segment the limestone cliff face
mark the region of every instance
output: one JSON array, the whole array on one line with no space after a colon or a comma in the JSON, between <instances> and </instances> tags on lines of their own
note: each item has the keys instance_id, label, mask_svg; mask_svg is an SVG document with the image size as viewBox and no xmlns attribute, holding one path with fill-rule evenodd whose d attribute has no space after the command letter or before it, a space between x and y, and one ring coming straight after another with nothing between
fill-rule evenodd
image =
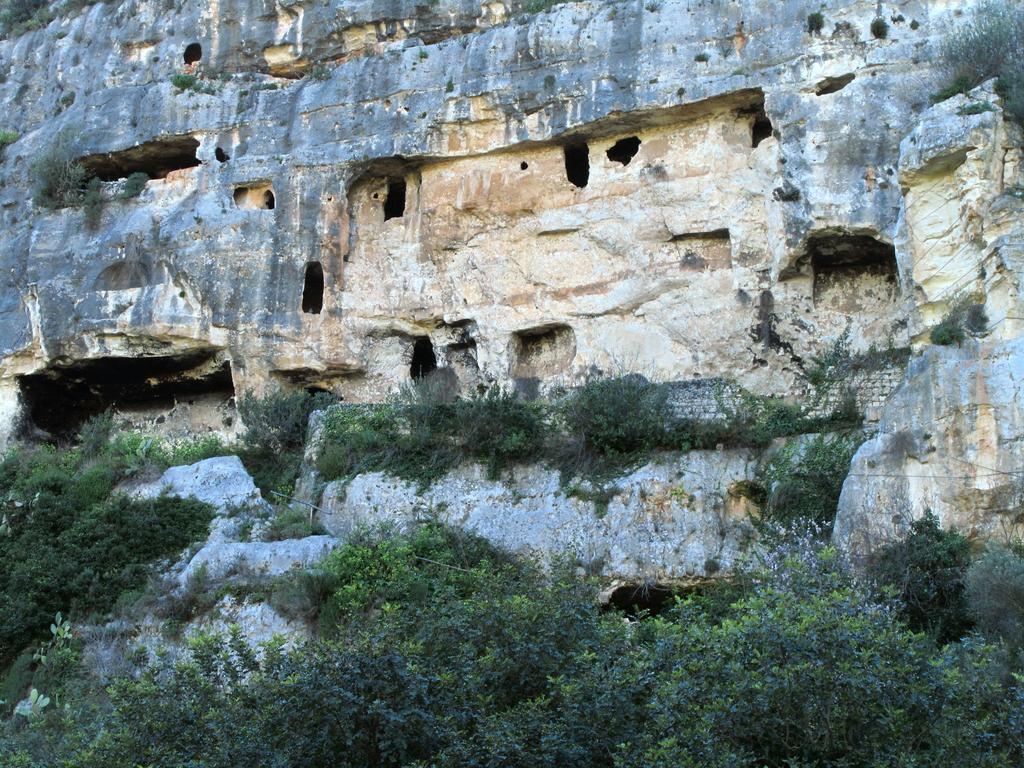
<instances>
[{"instance_id":1,"label":"limestone cliff face","mask_svg":"<svg viewBox=\"0 0 1024 768\"><path fill-rule=\"evenodd\" d=\"M998 101L985 87L931 108L901 146L900 179L905 198L897 242L905 284L913 288L916 310L911 320L921 354L912 360L904 382L883 410L877 433L856 455L840 501L835 534L840 544L861 552L905 532L909 522L931 511L945 524L977 537L1008 539L1024 535L1024 308L1021 282L1024 277L1024 234L1020 129L1002 120L998 110L975 112L970 106ZM926 330L963 295L982 302L988 319L986 333L955 347L928 346Z\"/></svg>"},{"instance_id":2,"label":"limestone cliff face","mask_svg":"<svg viewBox=\"0 0 1024 768\"><path fill-rule=\"evenodd\" d=\"M489 382L570 383L591 369L632 368L671 378L727 376L761 392L795 392L803 362L850 325L856 346L906 340L913 290L897 267L900 214L899 147L939 80L928 63L962 3L887 3L888 39L871 37L876 2L825 2L826 29L808 33L806 3L792 1L569 3L532 16L504 3L314 3L184 2L178 8L131 0L115 7L102 5L0 45L6 127L22 135L5 153L1 196L3 284L0 288L0 374L9 421L26 407L40 427L52 429L41 403L73 390L86 399L129 402L164 381L170 397L187 381L196 397L276 386L316 386L355 400L377 399L425 367L451 368L464 391ZM32 205L32 165L63 141L116 199L119 180L139 169L153 177L139 198L108 201L98 226L90 229L80 208L47 209ZM198 91L175 88L173 74L196 73Z\"/></svg>"},{"instance_id":3,"label":"limestone cliff face","mask_svg":"<svg viewBox=\"0 0 1024 768\"><path fill-rule=\"evenodd\" d=\"M283 386L328 389L351 401L379 399L410 378L441 367L464 392L495 382L533 390L577 381L592 371L638 370L667 379L726 377L763 393L797 394L804 365L849 327L854 348L927 343L927 330L964 292L983 295L993 331L959 350L929 350L912 364L908 381L884 413L880 435L861 451L844 498L837 535L845 541L864 523L869 498L913 515L975 493L961 508L985 530L1004 493L970 481L917 482L922 456L952 477L961 459L1011 472L1019 443L1020 229L1020 131L1003 120L998 97L989 91L927 107L944 78L932 62L945 35L970 3L824 1L825 29L809 33L806 3L796 0L674 0L566 3L529 16L517 2L274 3L129 0L91 8L0 45L2 128L20 133L0 167L0 405L5 439L19 422L56 432L90 410L113 404L143 419L229 430L232 394ZM94 225L78 206L54 210L32 203L35 163L63 150L102 181L105 207ZM139 197L121 199L126 177L141 170L151 178ZM869 25L881 13L891 24L886 39L874 39Z\"/></svg>"}]
</instances>

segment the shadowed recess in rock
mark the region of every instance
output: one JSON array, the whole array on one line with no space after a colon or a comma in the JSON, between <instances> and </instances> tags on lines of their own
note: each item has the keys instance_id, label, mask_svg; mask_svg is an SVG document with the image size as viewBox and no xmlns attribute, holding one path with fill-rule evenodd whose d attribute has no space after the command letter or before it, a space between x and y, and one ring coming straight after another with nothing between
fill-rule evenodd
<instances>
[{"instance_id":1,"label":"shadowed recess in rock","mask_svg":"<svg viewBox=\"0 0 1024 768\"><path fill-rule=\"evenodd\" d=\"M26 427L34 426L56 435L72 435L85 420L110 408L127 408L165 403L169 405L183 397L219 393L229 399L234 393L229 363L219 359L217 350L206 349L145 357L110 357L85 360L63 367L54 366L38 373L19 377L20 394L31 422Z\"/></svg>"},{"instance_id":2,"label":"shadowed recess in rock","mask_svg":"<svg viewBox=\"0 0 1024 768\"><path fill-rule=\"evenodd\" d=\"M624 166L629 164L632 159L638 152L641 142L639 138L635 136L631 136L619 140L606 151L606 155L610 161L617 162Z\"/></svg>"},{"instance_id":3,"label":"shadowed recess in rock","mask_svg":"<svg viewBox=\"0 0 1024 768\"><path fill-rule=\"evenodd\" d=\"M183 57L184 62L186 65L195 63L200 61L202 57L202 47L197 41L192 43L188 44L184 50Z\"/></svg>"},{"instance_id":4,"label":"shadowed recess in rock","mask_svg":"<svg viewBox=\"0 0 1024 768\"><path fill-rule=\"evenodd\" d=\"M413 379L421 379L436 370L437 366L437 361L433 346L428 337L421 337L416 339L413 346L411 363L410 368L410 374Z\"/></svg>"},{"instance_id":5,"label":"shadowed recess in rock","mask_svg":"<svg viewBox=\"0 0 1024 768\"><path fill-rule=\"evenodd\" d=\"M301 308L303 313L314 314L319 314L323 306L325 283L322 265L318 262L312 262L306 265L304 279L304 285Z\"/></svg>"},{"instance_id":6,"label":"shadowed recess in rock","mask_svg":"<svg viewBox=\"0 0 1024 768\"><path fill-rule=\"evenodd\" d=\"M589 180L589 146L585 143L568 144L564 149L565 166L567 178L575 187L585 188Z\"/></svg>"},{"instance_id":7,"label":"shadowed recess in rock","mask_svg":"<svg viewBox=\"0 0 1024 768\"><path fill-rule=\"evenodd\" d=\"M898 293L897 269L894 246L867 235L840 234L817 234L808 240L807 250L814 279L813 295L816 306L824 302L838 310L851 312L868 309L870 304L895 300Z\"/></svg>"},{"instance_id":8,"label":"shadowed recess in rock","mask_svg":"<svg viewBox=\"0 0 1024 768\"><path fill-rule=\"evenodd\" d=\"M166 177L170 172L201 165L195 153L199 147L199 141L189 135L161 137L126 149L108 153L89 155L81 158L80 162L91 176L99 177L103 181L113 181L126 178L133 173L141 172L147 174L150 179L158 179Z\"/></svg>"},{"instance_id":9,"label":"shadowed recess in rock","mask_svg":"<svg viewBox=\"0 0 1024 768\"><path fill-rule=\"evenodd\" d=\"M678 592L660 584L628 584L616 588L611 593L605 606L605 610L615 610L620 611L632 618L638 618L642 616L655 616L672 607Z\"/></svg>"},{"instance_id":10,"label":"shadowed recess in rock","mask_svg":"<svg viewBox=\"0 0 1024 768\"><path fill-rule=\"evenodd\" d=\"M383 204L385 221L395 218L399 218L404 215L406 203L406 182L403 180L391 180L388 184L386 196Z\"/></svg>"},{"instance_id":11,"label":"shadowed recess in rock","mask_svg":"<svg viewBox=\"0 0 1024 768\"><path fill-rule=\"evenodd\" d=\"M512 375L517 379L543 378L564 373L568 371L576 355L576 338L573 329L564 324L520 331L513 336L513 350L514 357Z\"/></svg>"}]
</instances>

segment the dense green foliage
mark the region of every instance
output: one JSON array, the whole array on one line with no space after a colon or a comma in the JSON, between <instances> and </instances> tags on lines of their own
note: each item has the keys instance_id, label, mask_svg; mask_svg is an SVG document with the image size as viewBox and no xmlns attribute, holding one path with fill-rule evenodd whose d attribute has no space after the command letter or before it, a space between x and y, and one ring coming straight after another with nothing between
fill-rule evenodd
<instances>
[{"instance_id":1,"label":"dense green foliage","mask_svg":"<svg viewBox=\"0 0 1024 768\"><path fill-rule=\"evenodd\" d=\"M990 0L976 7L968 18L946 38L942 51L942 59L950 74L950 85L932 97L937 101L965 92L991 78L997 78L996 89L1003 99L1006 112L1019 122L1024 123L1024 6L1010 0Z\"/></svg>"},{"instance_id":2,"label":"dense green foliage","mask_svg":"<svg viewBox=\"0 0 1024 768\"><path fill-rule=\"evenodd\" d=\"M964 579L971 559L969 542L959 533L942 529L936 517L929 513L912 522L907 536L880 549L869 564L869 572L880 587L892 590L898 596L903 618L913 630L926 633L943 643L962 638L972 627L964 590Z\"/></svg>"},{"instance_id":3,"label":"dense green foliage","mask_svg":"<svg viewBox=\"0 0 1024 768\"><path fill-rule=\"evenodd\" d=\"M808 536L779 545L718 598L708 594L684 600L660 617L631 622L598 609L593 588L559 567L549 576L471 536L429 524L407 535L367 536L336 551L323 565L314 590L321 605L319 639L289 651L273 642L260 658L237 636L196 638L189 658L159 662L137 678L122 679L109 688L110 709L94 707L90 722L74 718L80 704L38 716L31 728L11 727L0 749L2 768L66 765L83 768L287 766L457 766L581 768L716 767L1007 766L1024 760L1024 686L993 663L993 648L973 638L939 649L928 636L909 631L894 610L851 577L834 550Z\"/></svg>"},{"instance_id":4,"label":"dense green foliage","mask_svg":"<svg viewBox=\"0 0 1024 768\"><path fill-rule=\"evenodd\" d=\"M24 647L39 638L59 610L77 617L110 609L122 591L138 587L146 578L148 564L161 557L177 554L185 546L205 534L212 510L201 502L168 498L139 501L111 493L118 474L114 463L89 457L77 450L60 451L45 449L16 451L0 463L0 497L3 501L3 528L0 539L0 631L0 667L6 666Z\"/></svg>"},{"instance_id":5,"label":"dense green foliage","mask_svg":"<svg viewBox=\"0 0 1024 768\"><path fill-rule=\"evenodd\" d=\"M238 413L246 427L241 443L241 448L236 451L259 487L268 495L268 500L275 501L272 492L290 495L300 468L309 417L313 411L325 408L337 400L334 396L324 393L313 393L297 390L272 392L261 397L248 393L241 396L237 403Z\"/></svg>"},{"instance_id":6,"label":"dense green foliage","mask_svg":"<svg viewBox=\"0 0 1024 768\"><path fill-rule=\"evenodd\" d=\"M551 401L527 401L496 388L467 399L447 399L430 386L413 386L393 402L370 406L343 406L329 411L318 467L326 479L349 478L361 472L382 471L427 486L462 461L473 460L486 464L492 478L517 461L541 461L561 469L564 479L581 476L605 480L645 461L656 451L680 451L728 446L764 446L777 437L858 425L859 418L846 401L837 412L812 416L810 408L742 391L722 400L720 419L684 420L671 411L668 386L634 375L595 379Z\"/></svg>"},{"instance_id":7,"label":"dense green foliage","mask_svg":"<svg viewBox=\"0 0 1024 768\"><path fill-rule=\"evenodd\" d=\"M964 341L968 334L983 334L988 328L988 318L983 304L976 303L969 298L965 298L954 302L942 320L930 330L930 341L935 344L944 346L959 345Z\"/></svg>"},{"instance_id":8,"label":"dense green foliage","mask_svg":"<svg viewBox=\"0 0 1024 768\"><path fill-rule=\"evenodd\" d=\"M1019 540L1013 547L993 546L983 553L967 570L965 584L968 610L983 635L991 641L1004 644L1014 665L1020 666L1024 656L1024 547Z\"/></svg>"},{"instance_id":9,"label":"dense green foliage","mask_svg":"<svg viewBox=\"0 0 1024 768\"><path fill-rule=\"evenodd\" d=\"M861 440L860 435L838 435L817 435L806 440L795 439L787 442L767 461L759 474L758 481L764 490L762 519L775 524L791 525L800 521L811 521L831 531L842 486L847 475L852 457Z\"/></svg>"}]
</instances>

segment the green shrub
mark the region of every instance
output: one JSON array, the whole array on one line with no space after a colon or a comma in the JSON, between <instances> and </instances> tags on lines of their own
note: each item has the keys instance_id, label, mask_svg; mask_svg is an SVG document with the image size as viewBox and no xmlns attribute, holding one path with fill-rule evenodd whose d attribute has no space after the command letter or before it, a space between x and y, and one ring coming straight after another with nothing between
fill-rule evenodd
<instances>
[{"instance_id":1,"label":"green shrub","mask_svg":"<svg viewBox=\"0 0 1024 768\"><path fill-rule=\"evenodd\" d=\"M958 640L970 630L972 625L964 590L965 574L970 563L970 549L968 541L956 531L944 531L935 516L928 512L923 518L913 521L906 537L883 548L873 556L868 568L869 575L881 588L891 590L898 598L902 616L912 629L927 633L941 643Z\"/></svg>"},{"instance_id":2,"label":"green shrub","mask_svg":"<svg viewBox=\"0 0 1024 768\"><path fill-rule=\"evenodd\" d=\"M1019 122L1024 121L1024 8L1019 3L1002 0L990 0L974 8L970 15L945 40L941 54L941 59L950 77L951 84L934 96L937 101L968 90L991 78L997 78L997 90L1003 98L1006 113Z\"/></svg>"},{"instance_id":3,"label":"green shrub","mask_svg":"<svg viewBox=\"0 0 1024 768\"><path fill-rule=\"evenodd\" d=\"M48 0L4 0L0 6L0 25L6 35L27 27L36 15L47 10Z\"/></svg>"},{"instance_id":4,"label":"green shrub","mask_svg":"<svg viewBox=\"0 0 1024 768\"><path fill-rule=\"evenodd\" d=\"M122 591L138 587L145 580L150 562L178 552L187 544L204 536L212 513L209 506L197 501L165 497L149 500L131 500L122 496L111 496L117 473L105 462L89 464L80 453L40 450L16 452L0 463L0 494L18 505L5 510L9 533L0 537L0 561L6 565L0 572L0 667L45 631L57 611L74 614L109 611Z\"/></svg>"},{"instance_id":5,"label":"green shrub","mask_svg":"<svg viewBox=\"0 0 1024 768\"><path fill-rule=\"evenodd\" d=\"M18 132L6 130L0 130L0 151L1 151L11 144L15 142L20 138L20 134Z\"/></svg>"},{"instance_id":6,"label":"green shrub","mask_svg":"<svg viewBox=\"0 0 1024 768\"><path fill-rule=\"evenodd\" d=\"M270 521L263 533L262 537L263 541L277 541L289 539L302 538L309 536L322 534L326 532L323 526L311 521L309 514L299 510L292 510L288 509L281 512Z\"/></svg>"},{"instance_id":7,"label":"green shrub","mask_svg":"<svg viewBox=\"0 0 1024 768\"><path fill-rule=\"evenodd\" d=\"M101 180L97 177L92 177L86 185L86 189L82 196L82 202L86 226L90 229L95 229L99 226L104 208L105 200L103 193Z\"/></svg>"},{"instance_id":8,"label":"green shrub","mask_svg":"<svg viewBox=\"0 0 1024 768\"><path fill-rule=\"evenodd\" d=\"M171 77L171 84L179 91L190 91L199 92L202 87L198 77L194 75L177 73Z\"/></svg>"},{"instance_id":9,"label":"green shrub","mask_svg":"<svg viewBox=\"0 0 1024 768\"><path fill-rule=\"evenodd\" d=\"M761 519L775 524L790 525L796 522L810 521L830 531L835 518L839 496L850 466L851 458L862 440L860 435L817 435L807 441L791 440L778 450L759 472L757 481L765 490L765 502Z\"/></svg>"},{"instance_id":10,"label":"green shrub","mask_svg":"<svg viewBox=\"0 0 1024 768\"><path fill-rule=\"evenodd\" d=\"M513 393L493 387L485 394L474 396L455 407L453 428L467 454L475 460L487 465L491 479L496 479L501 471L511 463L533 459L541 453L546 427L543 412L537 403L527 402Z\"/></svg>"},{"instance_id":11,"label":"green shrub","mask_svg":"<svg viewBox=\"0 0 1024 768\"><path fill-rule=\"evenodd\" d=\"M1004 643L1016 664L1020 665L1024 651L1024 556L1019 552L1007 547L990 547L967 570L965 579L967 604L979 630L991 641Z\"/></svg>"},{"instance_id":12,"label":"green shrub","mask_svg":"<svg viewBox=\"0 0 1024 768\"><path fill-rule=\"evenodd\" d=\"M138 677L119 680L111 688L111 705L68 740L69 724L56 713L0 742L0 752L44 765L105 766L148 765L187 768L201 755L204 768L234 768L239 765L536 767L541 768L740 768L744 766L1001 766L1021 763L1024 683L1004 681L992 661L993 648L972 639L938 651L927 637L910 631L848 573L838 552L808 537L783 542L725 596L689 598L657 618L627 623L617 613L600 613L593 589L558 567L549 574L472 536L430 524L403 535L374 533L340 547L301 589L307 606L323 605L320 639L288 650L277 640L257 655L235 631L227 636L200 636L191 641L189 659L161 661Z\"/></svg>"},{"instance_id":13,"label":"green shrub","mask_svg":"<svg viewBox=\"0 0 1024 768\"><path fill-rule=\"evenodd\" d=\"M970 299L964 298L954 302L944 318L931 329L929 337L932 344L947 346L961 344L965 339L968 332L972 334L982 334L986 332L988 324L988 320L983 304L975 303Z\"/></svg>"},{"instance_id":14,"label":"green shrub","mask_svg":"<svg viewBox=\"0 0 1024 768\"><path fill-rule=\"evenodd\" d=\"M42 155L33 165L31 170L34 181L33 201L36 205L54 209L80 204L83 198L85 186L88 180L87 170L75 158L69 140L61 135L50 150Z\"/></svg>"},{"instance_id":15,"label":"green shrub","mask_svg":"<svg viewBox=\"0 0 1024 768\"><path fill-rule=\"evenodd\" d=\"M819 12L812 12L807 17L807 31L812 34L820 33L823 30L825 21L823 13Z\"/></svg>"},{"instance_id":16,"label":"green shrub","mask_svg":"<svg viewBox=\"0 0 1024 768\"><path fill-rule=\"evenodd\" d=\"M569 472L589 471L592 467L607 464L613 469L627 467L652 450L663 447L667 442L667 390L637 374L611 378L595 379L572 391L557 406L558 419L568 439Z\"/></svg>"},{"instance_id":17,"label":"green shrub","mask_svg":"<svg viewBox=\"0 0 1024 768\"><path fill-rule=\"evenodd\" d=\"M871 22L870 29L872 36L877 39L883 39L887 38L889 30L889 25L882 17L877 17Z\"/></svg>"},{"instance_id":18,"label":"green shrub","mask_svg":"<svg viewBox=\"0 0 1024 768\"><path fill-rule=\"evenodd\" d=\"M241 440L251 448L265 448L276 453L288 451L302 446L306 435L310 415L316 410L324 409L336 401L335 397L326 393L311 393L299 390L273 392L260 398L248 392L239 398L237 404L238 414L247 429Z\"/></svg>"},{"instance_id":19,"label":"green shrub","mask_svg":"<svg viewBox=\"0 0 1024 768\"><path fill-rule=\"evenodd\" d=\"M134 172L127 177L118 195L119 199L125 200L138 197L144 189L149 180L149 175L143 172Z\"/></svg>"}]
</instances>

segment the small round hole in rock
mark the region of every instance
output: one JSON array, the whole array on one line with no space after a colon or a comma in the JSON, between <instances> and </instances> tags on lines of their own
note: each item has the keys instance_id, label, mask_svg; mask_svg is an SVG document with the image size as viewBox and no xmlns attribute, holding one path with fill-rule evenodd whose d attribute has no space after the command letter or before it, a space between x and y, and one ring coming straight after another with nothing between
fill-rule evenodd
<instances>
[{"instance_id":1,"label":"small round hole in rock","mask_svg":"<svg viewBox=\"0 0 1024 768\"><path fill-rule=\"evenodd\" d=\"M214 155L216 160L222 163L228 161L231 157L221 148L216 146Z\"/></svg>"},{"instance_id":2,"label":"small round hole in rock","mask_svg":"<svg viewBox=\"0 0 1024 768\"><path fill-rule=\"evenodd\" d=\"M201 46L198 42L194 42L187 45L184 51L183 58L185 64L192 64L200 61L202 57L202 50Z\"/></svg>"},{"instance_id":3,"label":"small round hole in rock","mask_svg":"<svg viewBox=\"0 0 1024 768\"><path fill-rule=\"evenodd\" d=\"M638 152L641 142L638 137L634 136L618 140L615 144L606 151L606 155L610 161L617 162L625 166L629 164L632 159Z\"/></svg>"}]
</instances>

